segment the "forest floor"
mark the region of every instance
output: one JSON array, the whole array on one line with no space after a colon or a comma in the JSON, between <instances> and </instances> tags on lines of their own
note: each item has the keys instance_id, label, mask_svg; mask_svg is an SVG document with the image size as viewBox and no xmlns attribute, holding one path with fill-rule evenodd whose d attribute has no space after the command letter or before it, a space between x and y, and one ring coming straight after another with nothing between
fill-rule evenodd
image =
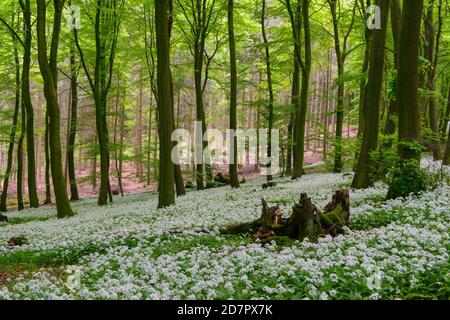
<instances>
[{"instance_id":1,"label":"forest floor","mask_svg":"<svg viewBox=\"0 0 450 320\"><path fill-rule=\"evenodd\" d=\"M329 200L335 189L349 187L352 174L315 173L306 175L297 181L278 179L276 187L262 191L262 178L249 181L236 191L226 187L201 191L192 191L177 200L177 206L157 211L157 193L147 192L117 197L114 204L99 208L94 198L73 203L77 216L58 221L53 205L8 214L9 223L0 223L0 299L248 299L252 298L273 299L400 299L434 298L447 299L450 295L450 265L449 260L450 238L450 188L447 184L408 199L384 200L388 188L383 183L366 190L351 190L351 221L345 235L322 238L316 243L306 241L281 247L273 243L264 246L253 242L248 235L223 235L217 230L221 226L252 220L260 216L262 196L271 205L279 205L285 215L289 215L301 192L306 192L321 209ZM28 243L21 246L8 247L8 239L24 235Z\"/></svg>"}]
</instances>

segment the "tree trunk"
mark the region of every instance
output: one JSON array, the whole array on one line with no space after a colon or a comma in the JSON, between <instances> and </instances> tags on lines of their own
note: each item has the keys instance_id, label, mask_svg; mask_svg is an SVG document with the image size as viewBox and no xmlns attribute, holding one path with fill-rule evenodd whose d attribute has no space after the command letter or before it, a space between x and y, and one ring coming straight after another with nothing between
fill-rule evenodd
<instances>
[{"instance_id":1,"label":"tree trunk","mask_svg":"<svg viewBox=\"0 0 450 320\"><path fill-rule=\"evenodd\" d=\"M20 135L18 140L17 155L17 175L16 179L17 185L16 190L17 188L17 205L19 211L24 209L23 190L23 170L24 164L23 143L25 138L26 126L26 112L25 107L22 100L21 102L21 130Z\"/></svg>"},{"instance_id":2,"label":"tree trunk","mask_svg":"<svg viewBox=\"0 0 450 320\"><path fill-rule=\"evenodd\" d=\"M450 122L450 87L449 85L448 91L447 106L445 111L444 116L442 120L441 131L441 136L444 137L446 136L447 129Z\"/></svg>"},{"instance_id":3,"label":"tree trunk","mask_svg":"<svg viewBox=\"0 0 450 320\"><path fill-rule=\"evenodd\" d=\"M234 6L233 0L228 0L228 31L230 55L230 115L229 126L230 130L233 130L233 135L229 138L232 138L232 142L230 141L232 150L230 150L233 156L229 158L229 170L231 186L233 188L239 188L239 182L237 168L237 138L234 133L237 128L237 74L236 55L233 14Z\"/></svg>"},{"instance_id":4,"label":"tree trunk","mask_svg":"<svg viewBox=\"0 0 450 320\"><path fill-rule=\"evenodd\" d=\"M442 19L441 15L442 7L442 0L439 1L439 18L437 36L436 34L433 14L434 12L434 6L435 0L431 0L428 5L425 22L424 24L426 41L424 49L425 53L425 58L427 58L431 65L427 73L428 79L426 84L427 90L426 103L428 107L428 111L429 123L432 134L431 141L431 145L434 160L438 160L441 158L440 141L438 114L436 100L434 95L436 71L438 62L440 44L440 40L442 29Z\"/></svg>"},{"instance_id":5,"label":"tree trunk","mask_svg":"<svg viewBox=\"0 0 450 320\"><path fill-rule=\"evenodd\" d=\"M58 218L70 216L74 214L70 206L65 185L61 161L62 157L60 137L60 111L57 97L56 86L55 86L57 74L53 72L51 67L56 67L56 60L52 61L50 65L47 59L47 42L45 33L46 27L46 4L44 0L37 0L37 6L38 10L37 19L37 29L38 55L39 65L44 82L44 93L46 98L49 121L49 146L51 155L50 160L54 190L57 208L57 214ZM63 3L55 1L54 23L51 50L51 57L56 57L59 41L59 32L63 7Z\"/></svg>"},{"instance_id":6,"label":"tree trunk","mask_svg":"<svg viewBox=\"0 0 450 320\"><path fill-rule=\"evenodd\" d=\"M305 34L304 38L305 54L305 59L303 64L302 62L302 84L301 88L299 109L296 110L295 121L295 127L294 131L295 135L294 150L294 167L292 175L293 180L303 176L305 136L305 123L308 105L308 98L311 67L312 62L311 53L311 40L309 18L309 1L303 0L302 5L302 18L297 19L303 22L303 25ZM301 53L297 51L299 61L301 61ZM298 33L300 33L301 25L298 28Z\"/></svg>"},{"instance_id":7,"label":"tree trunk","mask_svg":"<svg viewBox=\"0 0 450 320\"><path fill-rule=\"evenodd\" d=\"M268 169L271 165L272 147L272 132L274 116L273 112L274 97L272 77L272 74L270 58L269 45L266 33L265 17L266 13L266 0L262 0L261 26L264 45L265 51L265 58L266 68L267 80L269 95L269 100L267 108L268 114L268 138L267 157L269 162L267 165ZM273 180L273 177L269 169L267 177L267 181Z\"/></svg>"},{"instance_id":8,"label":"tree trunk","mask_svg":"<svg viewBox=\"0 0 450 320\"><path fill-rule=\"evenodd\" d=\"M34 143L35 139L34 132L34 113L30 93L30 73L31 57L32 35L31 12L31 7L30 0L25 0L26 3L20 2L24 18L24 30L25 36L22 69L22 77L21 81L22 87L22 103L26 111L26 119L27 163L27 173L28 191L30 207L36 208L39 206L39 202L37 193L36 180L35 149Z\"/></svg>"},{"instance_id":9,"label":"tree trunk","mask_svg":"<svg viewBox=\"0 0 450 320\"><path fill-rule=\"evenodd\" d=\"M402 15L399 59L400 61L397 81L399 126L398 135L398 152L401 160L401 164L408 163L418 170L420 166L421 148L420 119L421 114L418 99L419 68L418 64L419 54L419 47L421 20L423 8L423 0L404 2ZM397 196L392 184L388 193L388 198L394 198ZM403 170L402 174L407 175L417 174L412 170ZM414 179L414 177L409 178Z\"/></svg>"},{"instance_id":10,"label":"tree trunk","mask_svg":"<svg viewBox=\"0 0 450 320\"><path fill-rule=\"evenodd\" d=\"M158 207L161 208L175 204L174 175L173 164L171 158L171 148L172 144L171 137L172 130L171 123L172 112L171 111L172 106L170 70L170 63L169 24L168 9L169 11L169 0L155 0L155 22L156 34L157 58L157 74L159 125L160 153L159 174L159 192Z\"/></svg>"},{"instance_id":11,"label":"tree trunk","mask_svg":"<svg viewBox=\"0 0 450 320\"><path fill-rule=\"evenodd\" d=\"M445 151L445 152L443 160L443 165L445 165L450 166L450 131L449 129L448 136Z\"/></svg>"},{"instance_id":12,"label":"tree trunk","mask_svg":"<svg viewBox=\"0 0 450 320\"><path fill-rule=\"evenodd\" d=\"M71 196L70 200L75 201L79 200L78 190L76 181L74 153L77 125L78 94L77 81L77 73L75 61L75 53L73 48L70 48L70 55L71 77L70 81L71 83L71 106L70 125L68 142L67 151L67 157L68 171L69 181Z\"/></svg>"},{"instance_id":13,"label":"tree trunk","mask_svg":"<svg viewBox=\"0 0 450 320\"><path fill-rule=\"evenodd\" d=\"M400 38L400 46L399 59L400 61L398 79L399 121L399 152L402 160L407 160L411 159L419 161L421 152L415 148L408 147L405 142L419 143L420 139L420 112L418 104L418 77L419 75L418 66L420 25L423 7L423 0L419 0L412 2L408 1L404 3L402 19L402 35Z\"/></svg>"},{"instance_id":14,"label":"tree trunk","mask_svg":"<svg viewBox=\"0 0 450 320\"><path fill-rule=\"evenodd\" d=\"M147 185L150 185L151 181L151 150L152 144L151 146L152 140L152 107L153 109L152 102L152 96L150 96L149 116L148 125L147 149Z\"/></svg>"},{"instance_id":15,"label":"tree trunk","mask_svg":"<svg viewBox=\"0 0 450 320\"><path fill-rule=\"evenodd\" d=\"M390 0L377 0L377 4L381 9L381 29L375 29L373 32L373 41L370 56L369 70L367 88L366 86L364 103L362 107L365 118L363 134L363 139L355 174L352 184L352 188L367 188L373 184L372 177L372 173L375 165L374 160L371 155L378 147L379 119L381 96L383 84L386 39Z\"/></svg>"},{"instance_id":16,"label":"tree trunk","mask_svg":"<svg viewBox=\"0 0 450 320\"><path fill-rule=\"evenodd\" d=\"M46 110L45 117L45 137L44 135L45 142L44 146L45 158L45 199L44 204L49 204L52 202L51 195L50 171L50 158L49 137L49 127L48 110Z\"/></svg>"},{"instance_id":17,"label":"tree trunk","mask_svg":"<svg viewBox=\"0 0 450 320\"><path fill-rule=\"evenodd\" d=\"M391 25L393 38L394 48L394 62L395 72L398 73L399 65L399 43L400 39L401 19L401 9L400 0L391 0L390 8L391 16ZM398 102L397 97L392 97L389 102L388 113L386 119L385 126L383 130L383 135L393 135L396 130L396 126L395 117L397 116ZM390 144L385 146L390 148Z\"/></svg>"},{"instance_id":18,"label":"tree trunk","mask_svg":"<svg viewBox=\"0 0 450 320\"><path fill-rule=\"evenodd\" d=\"M18 117L21 102L20 99L21 90L20 75L20 64L18 51L17 46L17 41L14 35L12 37L14 48L15 77L15 104L12 125L10 133L9 145L8 149L7 160L7 164L3 182L3 186L1 194L0 203L0 212L7 212L7 197L8 193L9 181L11 174L13 161L14 151L14 147L17 129Z\"/></svg>"}]
</instances>

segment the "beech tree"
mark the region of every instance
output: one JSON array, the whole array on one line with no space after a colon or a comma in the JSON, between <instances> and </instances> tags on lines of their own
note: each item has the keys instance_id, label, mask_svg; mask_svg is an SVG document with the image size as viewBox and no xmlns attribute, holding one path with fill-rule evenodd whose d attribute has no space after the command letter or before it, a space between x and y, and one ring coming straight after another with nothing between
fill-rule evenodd
<instances>
[{"instance_id":1,"label":"beech tree","mask_svg":"<svg viewBox=\"0 0 450 320\"><path fill-rule=\"evenodd\" d=\"M124 0L97 0L96 4L94 24L95 46L95 51L94 70L93 75L80 43L79 39L78 30L74 29L74 36L76 45L84 71L89 83L95 103L95 109L96 127L100 153L100 189L98 200L98 205L105 205L113 200L109 176L110 170L109 136L107 118L107 100L113 77L114 64L116 53L118 37L121 23L121 16L124 4Z\"/></svg>"},{"instance_id":2,"label":"beech tree","mask_svg":"<svg viewBox=\"0 0 450 320\"><path fill-rule=\"evenodd\" d=\"M230 97L229 95L230 103L230 113L229 128L236 131L237 127L237 81L236 49L235 41L233 12L234 10L234 0L228 0L228 8L227 12L228 18L228 32L230 55ZM239 188L239 182L237 170L237 137L233 134L232 151L233 156L230 159L229 169L231 184L233 188Z\"/></svg>"},{"instance_id":3,"label":"beech tree","mask_svg":"<svg viewBox=\"0 0 450 320\"><path fill-rule=\"evenodd\" d=\"M157 83L158 101L159 127L159 135L160 145L159 150L160 154L159 171L159 190L158 207L161 208L175 204L174 175L173 165L171 157L172 141L171 142L172 126L172 106L170 70L170 59L169 26L169 0L155 0L155 27L156 39L157 61Z\"/></svg>"},{"instance_id":4,"label":"beech tree","mask_svg":"<svg viewBox=\"0 0 450 320\"><path fill-rule=\"evenodd\" d=\"M382 28L373 30L369 67L368 80L364 95L364 103L361 107L365 117L363 132L361 151L359 153L359 158L352 184L352 188L366 188L373 184L372 175L374 164L372 152L376 151L378 147L378 140L380 112L381 96L383 83L385 54L385 47L387 31L388 15L389 17L390 0L377 0L376 5L380 7L381 20L380 27Z\"/></svg>"},{"instance_id":5,"label":"beech tree","mask_svg":"<svg viewBox=\"0 0 450 320\"><path fill-rule=\"evenodd\" d=\"M64 4L64 0L53 0L54 15L52 39L50 49L50 56L47 55L46 20L46 5L45 0L37 0L37 32L38 54L39 65L44 83L44 92L47 104L47 110L49 121L49 138L50 158L51 172L53 183L57 209L58 218L62 218L70 216L74 214L70 205L67 193L62 166L62 156L60 136L60 111L57 94L57 57L61 27L62 15Z\"/></svg>"},{"instance_id":6,"label":"beech tree","mask_svg":"<svg viewBox=\"0 0 450 320\"><path fill-rule=\"evenodd\" d=\"M423 8L423 0L407 1L403 3L403 9L401 24L401 31L399 53L399 66L397 82L398 116L399 120L398 139L398 153L401 161L400 165L408 165L407 169L401 171L405 175L416 175L420 165L420 159L422 151L421 140L421 132L420 123L421 117L418 98L419 72L418 60L419 58L419 48L421 21ZM392 184L387 196L392 198L397 196L394 191Z\"/></svg>"}]
</instances>

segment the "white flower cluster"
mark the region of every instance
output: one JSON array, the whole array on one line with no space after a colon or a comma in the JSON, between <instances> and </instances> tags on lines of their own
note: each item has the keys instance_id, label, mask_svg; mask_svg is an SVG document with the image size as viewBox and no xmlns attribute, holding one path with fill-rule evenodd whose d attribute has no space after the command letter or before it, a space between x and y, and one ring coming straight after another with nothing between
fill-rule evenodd
<instances>
[{"instance_id":1,"label":"white flower cluster","mask_svg":"<svg viewBox=\"0 0 450 320\"><path fill-rule=\"evenodd\" d=\"M334 190L349 184L351 176L338 174L317 174L305 176L296 182L281 178L275 188L261 190L261 180L250 181L237 190L226 188L191 192L177 201L177 206L156 211L157 197L155 193L136 194L120 198L112 205L98 208L92 198L73 205L78 214L70 219L57 220L53 208L45 207L10 215L17 223L0 225L0 262L19 255L35 257L49 252L60 262L76 256L76 267L80 274L79 285L67 285L68 274L63 271L57 272L43 268L39 271L27 273L0 284L0 299L233 299L275 298L306 299L357 299L404 298L414 288L426 285L428 277L435 274L448 280L450 237L450 189L447 185L416 196L384 202L379 201L386 193L386 186L380 185L369 189L351 191L352 217L351 223L366 228L355 228L336 238L326 237L315 243L305 241L289 247L279 247L274 243L264 246L253 243L246 237L220 235L217 231L220 226L251 220L260 215L260 205L262 196L271 204L278 204L287 216L302 191L306 192L320 208L329 201ZM7 246L7 239L19 235L25 236L30 244L12 248Z\"/></svg>"}]
</instances>

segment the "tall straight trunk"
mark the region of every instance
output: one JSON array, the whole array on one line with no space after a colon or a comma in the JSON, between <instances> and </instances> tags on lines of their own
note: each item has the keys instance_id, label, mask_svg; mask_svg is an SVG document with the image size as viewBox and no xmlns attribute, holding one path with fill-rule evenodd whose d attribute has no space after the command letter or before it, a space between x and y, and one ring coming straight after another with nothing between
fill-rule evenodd
<instances>
[{"instance_id":1,"label":"tall straight trunk","mask_svg":"<svg viewBox=\"0 0 450 320\"><path fill-rule=\"evenodd\" d=\"M23 190L23 172L24 162L23 143L25 138L26 126L26 112L25 107L22 100L21 102L21 130L20 135L18 140L17 153L17 175L16 180L17 188L16 186L17 192L17 205L19 211L24 209Z\"/></svg>"},{"instance_id":2,"label":"tall straight trunk","mask_svg":"<svg viewBox=\"0 0 450 320\"><path fill-rule=\"evenodd\" d=\"M269 167L271 166L272 148L272 144L271 140L272 134L271 132L273 127L274 113L273 109L274 99L273 85L272 76L270 57L269 45L266 33L265 17L266 13L266 0L262 0L261 25L263 39L265 51L266 74L269 94L269 99L267 108L268 114L268 137L267 158L269 159L269 163L266 165ZM267 181L273 180L272 172L268 172Z\"/></svg>"},{"instance_id":3,"label":"tall straight trunk","mask_svg":"<svg viewBox=\"0 0 450 320\"><path fill-rule=\"evenodd\" d=\"M59 41L59 35L63 6L63 1L54 0L54 22L52 40L50 55L50 64L47 55L46 22L46 5L45 0L37 0L37 31L38 53L39 66L44 83L44 92L47 104L47 108L49 120L49 137L50 159L51 168L58 218L70 216L74 214L71 208L67 194L62 167L62 157L60 135L60 112L55 82L57 78L56 69L56 60Z\"/></svg>"},{"instance_id":4,"label":"tall straight trunk","mask_svg":"<svg viewBox=\"0 0 450 320\"><path fill-rule=\"evenodd\" d=\"M49 137L49 127L48 110L46 110L45 117L45 133L44 137L45 141L44 145L45 159L45 199L44 204L49 204L52 202L51 195L50 169L50 158Z\"/></svg>"},{"instance_id":5,"label":"tall straight trunk","mask_svg":"<svg viewBox=\"0 0 450 320\"><path fill-rule=\"evenodd\" d=\"M152 107L153 109L152 102L152 96L150 96L149 118L148 121L148 128L147 147L147 178L146 176L147 181L147 185L150 185L151 181L151 153L152 133Z\"/></svg>"},{"instance_id":6,"label":"tall straight trunk","mask_svg":"<svg viewBox=\"0 0 450 320\"><path fill-rule=\"evenodd\" d=\"M305 137L305 123L308 105L308 98L311 67L312 62L311 51L311 39L309 17L309 1L303 0L302 3L302 19L304 31L304 36L305 56L304 61L302 64L302 83L300 95L300 109L296 109L295 124L295 128L294 160L294 167L292 175L293 180L303 175ZM301 25L298 31L300 32ZM299 55L299 60L302 58Z\"/></svg>"},{"instance_id":7,"label":"tall straight trunk","mask_svg":"<svg viewBox=\"0 0 450 320\"><path fill-rule=\"evenodd\" d=\"M338 173L343 170L342 151L342 135L344 119L344 95L345 87L343 79L347 45L347 41L354 22L355 12L356 6L353 10L352 21L344 37L342 45L340 41L339 19L337 9L338 4L339 6L339 0L328 0L332 18L333 30L335 49L338 71L338 79L340 80L337 85L337 97L335 130L334 153L334 172Z\"/></svg>"},{"instance_id":8,"label":"tall straight trunk","mask_svg":"<svg viewBox=\"0 0 450 320\"><path fill-rule=\"evenodd\" d=\"M292 9L290 0L286 0L287 9L290 17L293 42L293 70L291 94L291 108L288 127L288 147L287 156L286 175L292 175L292 167L295 166L296 158L297 154L295 145L296 141L296 132L295 119L296 111L300 109L300 71L301 45L300 35L301 23L301 8L298 2L295 13Z\"/></svg>"},{"instance_id":9,"label":"tall straight trunk","mask_svg":"<svg viewBox=\"0 0 450 320\"><path fill-rule=\"evenodd\" d=\"M196 105L196 120L201 122L202 135L204 135L207 129L206 124L206 120L204 110L203 96L202 87L202 80L203 58L203 48L199 49L197 48L195 51L196 55L194 58L195 71L194 74L195 87ZM203 173L203 151L200 159L197 159L202 163L197 163L196 168L196 179L197 189L200 190L204 188ZM202 143L202 151L206 146L203 141Z\"/></svg>"},{"instance_id":10,"label":"tall straight trunk","mask_svg":"<svg viewBox=\"0 0 450 320\"><path fill-rule=\"evenodd\" d=\"M106 205L108 201L112 202L112 195L109 177L110 165L109 140L107 113L108 94L111 86L114 63L117 45L117 40L120 28L120 11L124 2L97 0L94 28L95 40L95 53L94 76L91 75L78 40L78 31L74 29L75 40L76 46L79 52L81 63L89 82L93 95L95 103L95 108L96 128L99 147L100 159L100 189L98 199L98 205Z\"/></svg>"},{"instance_id":11,"label":"tall straight trunk","mask_svg":"<svg viewBox=\"0 0 450 320\"><path fill-rule=\"evenodd\" d=\"M364 114L363 112L364 98L366 87L366 81L367 83L366 75L369 67L370 51L371 46L372 32L369 28L365 28L364 36L365 40L364 47L364 57L361 72L361 78L359 84L359 107L358 124L358 128L357 135L358 143L361 141L364 129ZM358 145L355 149L355 154L353 166L353 170L356 170L356 166L359 158L360 146ZM361 12L365 12L371 1L369 0L366 2L366 6L364 0L358 0L359 2ZM366 23L364 14L363 22Z\"/></svg>"},{"instance_id":12,"label":"tall straight trunk","mask_svg":"<svg viewBox=\"0 0 450 320\"><path fill-rule=\"evenodd\" d=\"M68 143L67 148L67 162L69 181L71 196L70 200L75 201L79 200L79 196L76 179L75 170L75 164L74 153L76 136L77 126L78 93L77 80L77 67L75 61L75 52L72 47L70 50L70 57L71 77L70 81L71 91L71 109Z\"/></svg>"},{"instance_id":13,"label":"tall straight trunk","mask_svg":"<svg viewBox=\"0 0 450 320\"><path fill-rule=\"evenodd\" d=\"M26 130L27 164L27 173L28 191L30 206L31 207L35 208L39 206L39 202L37 193L36 180L35 149L34 143L35 139L34 132L34 114L30 92L30 76L31 56L32 36L31 7L30 0L23 0L26 2L20 1L24 19L24 31L25 39L23 49L22 77L21 82L22 103L25 108L26 114Z\"/></svg>"},{"instance_id":14,"label":"tall straight trunk","mask_svg":"<svg viewBox=\"0 0 450 320\"><path fill-rule=\"evenodd\" d=\"M116 167L118 178L118 183L120 191L122 196L124 195L122 179L123 165L124 142L125 128L125 103L122 103L121 111L120 128L119 150L119 158L118 167Z\"/></svg>"},{"instance_id":15,"label":"tall straight trunk","mask_svg":"<svg viewBox=\"0 0 450 320\"><path fill-rule=\"evenodd\" d=\"M443 165L445 165L450 166L450 131L449 129L445 151L443 161Z\"/></svg>"},{"instance_id":16,"label":"tall straight trunk","mask_svg":"<svg viewBox=\"0 0 450 320\"><path fill-rule=\"evenodd\" d=\"M332 56L331 52L329 52L327 62L328 60L327 66L326 83L325 98L325 102L324 125L323 148L323 160L327 162L328 154L328 146L329 124L329 117L328 112L329 114L330 96L330 92L331 72Z\"/></svg>"},{"instance_id":17,"label":"tall straight trunk","mask_svg":"<svg viewBox=\"0 0 450 320\"><path fill-rule=\"evenodd\" d=\"M143 98L143 93L142 74L140 71L139 82L139 90L136 103L136 117L135 140L135 156L136 176L140 182L142 179L142 120Z\"/></svg>"},{"instance_id":18,"label":"tall straight trunk","mask_svg":"<svg viewBox=\"0 0 450 320\"><path fill-rule=\"evenodd\" d=\"M431 65L427 73L428 78L426 85L428 93L426 97L426 102L428 111L429 123L432 134L431 141L431 145L434 160L439 160L441 157L439 128L438 113L436 99L434 95L435 87L436 70L437 68L443 20L442 19L442 0L440 0L438 5L439 17L437 35L436 34L434 18L434 8L435 0L431 0L428 5L425 21L425 33L426 43L424 49L426 58L430 61Z\"/></svg>"},{"instance_id":19,"label":"tall straight trunk","mask_svg":"<svg viewBox=\"0 0 450 320\"><path fill-rule=\"evenodd\" d=\"M395 72L398 73L399 65L399 43L400 39L401 19L401 9L400 0L391 0L390 6L391 18L391 26L393 38L394 48L394 64ZM393 97L389 102L388 112L383 132L384 135L393 135L396 130L396 126L395 117L397 116L398 102L397 97ZM387 148L390 144L386 146Z\"/></svg>"},{"instance_id":20,"label":"tall straight trunk","mask_svg":"<svg viewBox=\"0 0 450 320\"><path fill-rule=\"evenodd\" d=\"M418 60L419 58L419 51L420 31L423 6L423 0L405 1L403 4L403 11L402 15L399 60L400 61L397 81L399 129L398 130L398 152L402 163L407 163L419 169L420 165L421 150L420 145L421 137L420 126L421 115L418 98L419 72ZM391 187L388 193L388 198L395 197L394 191Z\"/></svg>"},{"instance_id":21,"label":"tall straight trunk","mask_svg":"<svg viewBox=\"0 0 450 320\"><path fill-rule=\"evenodd\" d=\"M93 152L92 159L91 164L92 162L91 171L91 184L94 191L97 186L97 148L96 144L97 138L97 132L95 131L93 143Z\"/></svg>"},{"instance_id":22,"label":"tall straight trunk","mask_svg":"<svg viewBox=\"0 0 450 320\"><path fill-rule=\"evenodd\" d=\"M181 165L178 163L173 163L174 176L174 180L176 189L176 196L182 196L186 194L185 188L182 175ZM175 121L175 116L174 112L175 108L174 91L174 87L172 73L170 66L170 61L169 63L170 90L170 117L169 119L171 123L169 124L172 131L177 128L177 121ZM168 30L169 44L171 39L173 20L173 1L169 0L169 9L168 26ZM172 148L176 147L177 143L176 141L172 141ZM177 114L178 117L178 111Z\"/></svg>"},{"instance_id":23,"label":"tall straight trunk","mask_svg":"<svg viewBox=\"0 0 450 320\"><path fill-rule=\"evenodd\" d=\"M180 164L173 163L174 175L174 179L176 188L176 192L177 196L181 196L186 194L186 193L183 180L181 168ZM171 115L170 118L171 122L170 127L171 125L172 130L176 128L175 126L174 111L174 94L172 77L171 70L170 73L170 82L171 86L170 88L171 96L170 94L171 100L171 107L170 111ZM174 141L172 143L172 147L176 147L177 143L178 142Z\"/></svg>"},{"instance_id":24,"label":"tall straight trunk","mask_svg":"<svg viewBox=\"0 0 450 320\"><path fill-rule=\"evenodd\" d=\"M234 6L233 0L228 0L228 32L230 55L230 112L229 127L234 133L237 128L237 74L236 55L233 14ZM229 159L229 171L231 183L231 188L239 188L239 182L237 168L237 138L233 133L232 138L233 138L232 147L232 158Z\"/></svg>"},{"instance_id":25,"label":"tall straight trunk","mask_svg":"<svg viewBox=\"0 0 450 320\"><path fill-rule=\"evenodd\" d=\"M172 130L171 121L172 114L171 110L172 106L170 70L170 62L169 23L169 18L168 14L169 8L169 0L155 0L155 24L156 36L157 58L157 75L159 124L160 153L159 174L159 190L158 207L161 208L175 204L174 175L173 164L171 158L171 148L172 144L171 137Z\"/></svg>"},{"instance_id":26,"label":"tall straight trunk","mask_svg":"<svg viewBox=\"0 0 450 320\"><path fill-rule=\"evenodd\" d=\"M15 105L14 109L12 125L10 133L8 150L7 157L7 161L6 170L4 175L3 186L0 198L0 212L7 212L7 197L8 193L9 181L11 175L14 153L14 147L17 129L18 118L21 102L20 96L21 92L20 77L20 64L18 51L17 46L18 45L17 40L13 34L12 40L14 45L14 52L15 74Z\"/></svg>"},{"instance_id":27,"label":"tall straight trunk","mask_svg":"<svg viewBox=\"0 0 450 320\"><path fill-rule=\"evenodd\" d=\"M447 105L445 111L443 119L442 117L441 132L441 136L445 137L449 122L450 122L450 85L448 88L448 92Z\"/></svg>"},{"instance_id":28,"label":"tall straight trunk","mask_svg":"<svg viewBox=\"0 0 450 320\"><path fill-rule=\"evenodd\" d=\"M363 111L365 116L365 120L362 145L352 185L353 188L367 188L373 184L372 178L372 174L374 167L374 160L370 154L378 148L378 139L380 112L380 106L382 94L385 54L385 48L390 0L377 0L376 4L381 8L381 28L373 30L373 41L371 49L370 58L368 80L363 107Z\"/></svg>"}]
</instances>

